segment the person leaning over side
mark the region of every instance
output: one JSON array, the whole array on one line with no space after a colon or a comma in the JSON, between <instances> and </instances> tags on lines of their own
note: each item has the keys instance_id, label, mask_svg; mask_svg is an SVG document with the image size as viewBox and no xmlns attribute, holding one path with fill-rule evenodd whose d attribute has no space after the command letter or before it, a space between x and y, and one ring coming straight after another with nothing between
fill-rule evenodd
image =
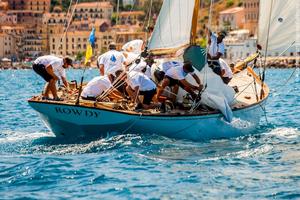
<instances>
[{"instance_id":1,"label":"person leaning over side","mask_svg":"<svg viewBox=\"0 0 300 200\"><path fill-rule=\"evenodd\" d=\"M115 89L112 89L113 86L107 75L103 75L105 76L98 76L94 78L90 81L88 83L84 88L81 94L81 98L85 100L97 101L97 98L101 96L103 93L107 92L107 95L104 95L110 97L113 99L122 99L122 97L119 92ZM110 90L111 89L110 93L106 91ZM123 71L119 72L122 73L122 72Z\"/></svg>"},{"instance_id":2,"label":"person leaning over side","mask_svg":"<svg viewBox=\"0 0 300 200\"><path fill-rule=\"evenodd\" d=\"M196 93L194 91L199 90L197 91L201 91L203 87L199 78L194 72L194 69L191 63L181 63L180 61L180 65L175 67L171 67L166 71L163 81L162 79L161 87L159 87L157 95L158 99L167 86L172 87L173 87L172 94L173 92L172 102L175 103L179 87L181 87L191 95L193 99L196 99L197 97ZM185 78L188 74L191 74L195 80L199 86L195 86L189 83Z\"/></svg>"},{"instance_id":3,"label":"person leaning over side","mask_svg":"<svg viewBox=\"0 0 300 200\"><path fill-rule=\"evenodd\" d=\"M148 77L143 73L141 72L136 71L132 71L128 73L127 78L127 85L126 90L129 95L131 100L133 103L137 103L137 105L136 109L142 109L140 108L149 109L155 108L159 105L155 103L152 103L152 99L155 97L156 93L156 84ZM139 95L143 96L143 100L142 103L138 97Z\"/></svg>"},{"instance_id":4,"label":"person leaning over side","mask_svg":"<svg viewBox=\"0 0 300 200\"><path fill-rule=\"evenodd\" d=\"M120 52L116 50L116 44L112 42L112 43L109 44L109 51L99 56L98 60L98 64L100 72L100 75L108 75L110 79L112 77L110 76L114 76L115 72L119 70L124 70L125 59L124 55Z\"/></svg>"},{"instance_id":5,"label":"person leaning over side","mask_svg":"<svg viewBox=\"0 0 300 200\"><path fill-rule=\"evenodd\" d=\"M51 91L53 97L54 98L52 99L57 101L62 100L57 96L57 92L56 85L57 80L61 79L65 87L68 89L68 81L67 81L65 69L66 69L70 66L72 66L72 59L68 58L69 57L61 58L52 55L48 55L46 56L42 56L37 58L33 63L32 67L35 72L36 73L42 77L47 83L46 84L42 95L44 100L45 99L49 99L49 95Z\"/></svg>"}]
</instances>

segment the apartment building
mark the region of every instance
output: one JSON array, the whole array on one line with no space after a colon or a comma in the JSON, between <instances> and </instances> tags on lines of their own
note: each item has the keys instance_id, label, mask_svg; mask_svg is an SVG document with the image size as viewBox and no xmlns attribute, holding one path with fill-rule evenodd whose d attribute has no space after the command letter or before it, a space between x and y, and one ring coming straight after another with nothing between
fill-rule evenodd
<instances>
[{"instance_id":1,"label":"apartment building","mask_svg":"<svg viewBox=\"0 0 300 200\"><path fill-rule=\"evenodd\" d=\"M143 22L143 20L145 16L145 12L141 11L123 11L125 12L120 12L119 17L120 24L124 24L135 25Z\"/></svg>"},{"instance_id":2,"label":"apartment building","mask_svg":"<svg viewBox=\"0 0 300 200\"><path fill-rule=\"evenodd\" d=\"M113 5L109 2L90 2L88 3L80 3L76 5L74 5L73 9L75 9L74 15L74 19L76 20L93 18L98 19L106 19L110 20L112 16L113 10Z\"/></svg>"},{"instance_id":3,"label":"apartment building","mask_svg":"<svg viewBox=\"0 0 300 200\"><path fill-rule=\"evenodd\" d=\"M14 10L29 10L36 11L49 12L50 10L51 4L51 0L7 0L9 7L9 9Z\"/></svg>"},{"instance_id":4,"label":"apartment building","mask_svg":"<svg viewBox=\"0 0 300 200\"><path fill-rule=\"evenodd\" d=\"M245 21L244 14L245 16L244 8L242 7L233 7L235 8L228 9L223 11L219 13L219 24L221 29L231 30L242 29L244 25Z\"/></svg>"},{"instance_id":5,"label":"apartment building","mask_svg":"<svg viewBox=\"0 0 300 200\"><path fill-rule=\"evenodd\" d=\"M244 0L243 3L245 15L245 23L244 28L250 30L250 34L253 35L257 35L258 28L259 12L259 0Z\"/></svg>"}]
</instances>

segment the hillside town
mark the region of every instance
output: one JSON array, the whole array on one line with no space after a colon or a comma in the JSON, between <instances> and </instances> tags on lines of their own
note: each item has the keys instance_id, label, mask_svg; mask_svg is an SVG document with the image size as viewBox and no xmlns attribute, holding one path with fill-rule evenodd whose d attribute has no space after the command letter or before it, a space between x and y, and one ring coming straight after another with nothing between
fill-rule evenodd
<instances>
[{"instance_id":1,"label":"hillside town","mask_svg":"<svg viewBox=\"0 0 300 200\"><path fill-rule=\"evenodd\" d=\"M6 66L13 67L15 62L20 63L25 67L24 63L29 62L39 56L49 54L53 54L61 56L70 56L80 62L84 57L87 46L89 35L93 27L95 28L96 43L94 47L94 54L99 55L107 51L110 42L115 42L118 50L127 42L136 39L147 41L149 25L154 26L157 17L157 13L152 11L150 18L146 9L140 9L147 7L146 0L126 1L122 1L123 7L128 9L119 9L118 5L115 0L100 0L92 2L80 2L75 4L76 1L70 1L70 6L66 9L63 5L62 0L58 1L55 5L49 0L0 0L0 57L2 66ZM222 7L213 11L213 18L217 19L213 25L215 31L222 30L226 30L228 34L224 41L226 46L225 52L225 59L232 61L245 58L256 51L257 35L259 12L259 0L244 0L236 1L228 0L226 1L216 1L216 7ZM199 41L204 37L202 27L208 20L208 13L199 15ZM276 64L281 65L293 66L293 62L286 58L289 56L293 56L293 52L287 52L282 56L287 56ZM203 10L208 10L209 5L201 5ZM267 56L278 56L278 53ZM161 4L162 0L157 1Z\"/></svg>"}]
</instances>

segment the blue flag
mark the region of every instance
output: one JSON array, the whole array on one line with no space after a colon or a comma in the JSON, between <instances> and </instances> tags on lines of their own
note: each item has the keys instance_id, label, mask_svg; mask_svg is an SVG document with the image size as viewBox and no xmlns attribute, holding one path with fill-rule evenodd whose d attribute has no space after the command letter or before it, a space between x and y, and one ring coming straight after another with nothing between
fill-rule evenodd
<instances>
[{"instance_id":1,"label":"blue flag","mask_svg":"<svg viewBox=\"0 0 300 200\"><path fill-rule=\"evenodd\" d=\"M89 41L92 47L96 46L95 45L95 28L93 28L91 32L89 37Z\"/></svg>"}]
</instances>

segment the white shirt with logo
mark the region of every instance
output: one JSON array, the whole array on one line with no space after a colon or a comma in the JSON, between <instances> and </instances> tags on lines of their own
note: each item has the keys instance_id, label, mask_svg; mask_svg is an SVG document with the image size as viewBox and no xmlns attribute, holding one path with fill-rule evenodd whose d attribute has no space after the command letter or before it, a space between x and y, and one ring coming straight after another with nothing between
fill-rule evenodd
<instances>
[{"instance_id":1,"label":"white shirt with logo","mask_svg":"<svg viewBox=\"0 0 300 200\"><path fill-rule=\"evenodd\" d=\"M221 69L225 71L225 74L222 76L225 77L232 78L233 76L232 70L230 68L226 62L226 61L220 58L219 60Z\"/></svg>"},{"instance_id":2,"label":"white shirt with logo","mask_svg":"<svg viewBox=\"0 0 300 200\"><path fill-rule=\"evenodd\" d=\"M105 91L111 87L112 87L112 85L108 77L106 76L98 76L94 78L84 87L84 88L81 94L82 97L96 97L100 95Z\"/></svg>"},{"instance_id":3,"label":"white shirt with logo","mask_svg":"<svg viewBox=\"0 0 300 200\"><path fill-rule=\"evenodd\" d=\"M225 47L223 42L222 42L218 44L217 39L217 35L214 33L213 32L210 38L211 39L211 43L209 47L209 53L212 57L217 56L218 52L222 54L223 56L225 52Z\"/></svg>"},{"instance_id":4,"label":"white shirt with logo","mask_svg":"<svg viewBox=\"0 0 300 200\"><path fill-rule=\"evenodd\" d=\"M181 80L185 79L185 78L188 74L189 73L184 72L183 67L183 63L179 64L181 65L175 67L171 67L165 74L167 76L176 80ZM192 74L191 75L195 74L194 72L189 74Z\"/></svg>"},{"instance_id":5,"label":"white shirt with logo","mask_svg":"<svg viewBox=\"0 0 300 200\"><path fill-rule=\"evenodd\" d=\"M103 64L104 66L104 73L105 75L112 74L114 75L116 71L120 70L124 70L123 63L125 62L125 58L123 54L121 52L114 50L110 50L101 56L100 60L99 65Z\"/></svg>"},{"instance_id":6,"label":"white shirt with logo","mask_svg":"<svg viewBox=\"0 0 300 200\"><path fill-rule=\"evenodd\" d=\"M56 76L61 77L67 78L66 77L65 67L64 69L63 66L63 58L55 57L57 56L48 55L46 56L42 56L37 58L34 62L36 64L41 64L45 66L46 67L50 65L51 65Z\"/></svg>"},{"instance_id":7,"label":"white shirt with logo","mask_svg":"<svg viewBox=\"0 0 300 200\"><path fill-rule=\"evenodd\" d=\"M134 71L128 73L128 77L127 82L129 86L133 89L138 86L140 91L149 91L155 89L156 89L156 84L148 77L143 73Z\"/></svg>"},{"instance_id":8,"label":"white shirt with logo","mask_svg":"<svg viewBox=\"0 0 300 200\"><path fill-rule=\"evenodd\" d=\"M142 51L143 44L143 40L136 39L138 40L134 40L130 41L123 45L122 50L127 52L131 52L136 54L140 54Z\"/></svg>"},{"instance_id":9,"label":"white shirt with logo","mask_svg":"<svg viewBox=\"0 0 300 200\"><path fill-rule=\"evenodd\" d=\"M160 67L161 70L166 73L170 68L179 66L183 66L183 63L178 61L165 61L167 62L163 62Z\"/></svg>"}]
</instances>

